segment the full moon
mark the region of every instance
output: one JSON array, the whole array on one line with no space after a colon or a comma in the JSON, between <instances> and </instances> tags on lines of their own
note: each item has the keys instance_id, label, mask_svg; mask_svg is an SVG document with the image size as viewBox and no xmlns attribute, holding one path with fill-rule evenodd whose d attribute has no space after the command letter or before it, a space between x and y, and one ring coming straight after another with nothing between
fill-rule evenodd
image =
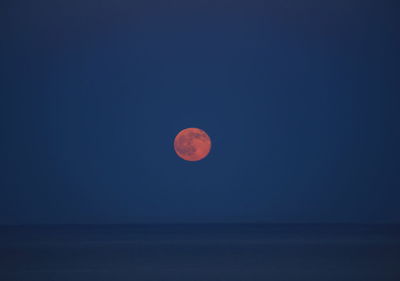
<instances>
[{"instance_id":1,"label":"full moon","mask_svg":"<svg viewBox=\"0 0 400 281\"><path fill-rule=\"evenodd\" d=\"M185 160L190 161L198 161L204 158L209 154L211 147L211 142L210 138L205 131L197 128L186 128L178 133L174 140L174 149L178 156Z\"/></svg>"}]
</instances>

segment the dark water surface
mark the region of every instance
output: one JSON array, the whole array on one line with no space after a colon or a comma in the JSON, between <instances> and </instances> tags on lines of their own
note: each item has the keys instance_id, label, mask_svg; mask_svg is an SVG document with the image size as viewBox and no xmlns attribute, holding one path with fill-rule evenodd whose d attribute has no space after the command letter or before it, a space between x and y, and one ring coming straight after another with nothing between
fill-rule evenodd
<instances>
[{"instance_id":1,"label":"dark water surface","mask_svg":"<svg viewBox=\"0 0 400 281\"><path fill-rule=\"evenodd\" d=\"M392 225L269 225L255 224L209 225L192 225L72 226L28 226L0 227L0 281L22 280L57 281L71 280L100 281L104 280L167 281L240 281L289 281L293 280L322 281L373 281L400 281L400 226Z\"/></svg>"}]
</instances>

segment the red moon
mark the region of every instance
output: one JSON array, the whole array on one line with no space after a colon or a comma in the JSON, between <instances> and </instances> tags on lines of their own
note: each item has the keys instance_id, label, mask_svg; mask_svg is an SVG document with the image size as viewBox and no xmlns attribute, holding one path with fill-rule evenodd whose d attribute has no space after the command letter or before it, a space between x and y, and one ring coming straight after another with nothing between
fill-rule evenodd
<instances>
[{"instance_id":1,"label":"red moon","mask_svg":"<svg viewBox=\"0 0 400 281\"><path fill-rule=\"evenodd\" d=\"M183 130L178 133L174 140L174 149L178 156L185 160L190 161L198 161L204 158L209 154L211 147L211 142L210 138L205 131L197 128L188 128Z\"/></svg>"}]
</instances>

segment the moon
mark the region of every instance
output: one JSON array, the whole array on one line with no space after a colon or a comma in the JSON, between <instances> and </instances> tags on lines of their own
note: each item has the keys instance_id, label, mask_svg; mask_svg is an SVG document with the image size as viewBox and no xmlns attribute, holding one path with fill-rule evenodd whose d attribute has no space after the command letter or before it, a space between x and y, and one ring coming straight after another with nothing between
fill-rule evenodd
<instances>
[{"instance_id":1,"label":"moon","mask_svg":"<svg viewBox=\"0 0 400 281\"><path fill-rule=\"evenodd\" d=\"M211 147L211 140L206 132L198 128L186 128L177 134L174 140L174 148L177 155L183 159L187 161L198 161L203 159L209 154Z\"/></svg>"}]
</instances>

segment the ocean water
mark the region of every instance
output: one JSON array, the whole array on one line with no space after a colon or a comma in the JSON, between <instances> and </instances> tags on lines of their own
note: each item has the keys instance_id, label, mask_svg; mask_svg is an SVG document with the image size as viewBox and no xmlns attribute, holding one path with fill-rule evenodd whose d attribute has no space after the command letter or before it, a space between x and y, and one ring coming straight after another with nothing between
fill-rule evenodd
<instances>
[{"instance_id":1,"label":"ocean water","mask_svg":"<svg viewBox=\"0 0 400 281\"><path fill-rule=\"evenodd\" d=\"M298 281L400 281L400 225L355 225L343 224L321 225L293 224L203 224L201 225L169 225L49 226L26 226L0 227L0 281L7 281L59 281L100 281L104 280L165 281Z\"/></svg>"}]
</instances>

